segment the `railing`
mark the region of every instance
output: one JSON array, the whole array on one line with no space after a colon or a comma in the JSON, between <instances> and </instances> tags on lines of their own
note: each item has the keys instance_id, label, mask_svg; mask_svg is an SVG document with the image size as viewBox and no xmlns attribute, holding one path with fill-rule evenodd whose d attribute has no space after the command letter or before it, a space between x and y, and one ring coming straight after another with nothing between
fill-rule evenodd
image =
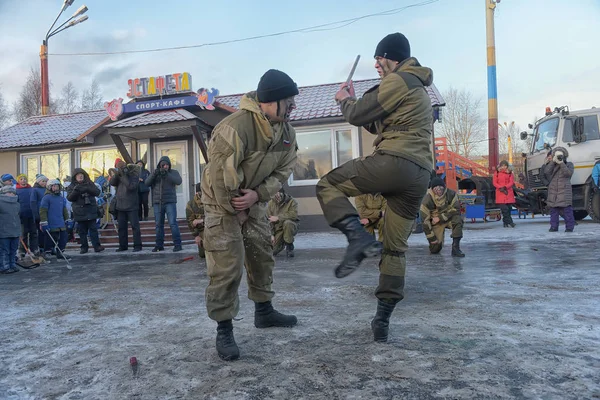
<instances>
[{"instance_id":1,"label":"railing","mask_svg":"<svg viewBox=\"0 0 600 400\"><path fill-rule=\"evenodd\" d=\"M444 179L447 187L453 190L458 190L458 180L464 179L473 176L489 176L487 168L468 159L456 153L449 150L446 138L436 138L434 144L436 167L436 173Z\"/></svg>"}]
</instances>

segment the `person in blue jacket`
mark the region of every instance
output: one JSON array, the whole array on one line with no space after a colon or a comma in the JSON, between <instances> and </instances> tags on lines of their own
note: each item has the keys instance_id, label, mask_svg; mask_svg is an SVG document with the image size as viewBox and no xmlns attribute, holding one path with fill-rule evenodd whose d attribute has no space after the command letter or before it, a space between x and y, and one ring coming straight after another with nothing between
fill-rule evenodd
<instances>
[{"instance_id":1,"label":"person in blue jacket","mask_svg":"<svg viewBox=\"0 0 600 400\"><path fill-rule=\"evenodd\" d=\"M51 236L58 245L58 251L56 251L56 256L57 260L70 259L64 252L67 242L67 223L71 223L66 205L66 199L62 196L60 180L56 179L48 180L46 193L42 200L40 210L40 225L45 234ZM53 244L46 247L45 252L50 253L54 245L49 238L49 243Z\"/></svg>"},{"instance_id":2,"label":"person in blue jacket","mask_svg":"<svg viewBox=\"0 0 600 400\"><path fill-rule=\"evenodd\" d=\"M39 255L38 236L38 230L34 219L34 215L31 206L31 197L34 189L28 184L28 177L24 174L19 174L17 178L16 192L20 206L20 210L19 215L21 223L21 235L22 241L19 246L19 257L24 258L26 251L23 243L36 255Z\"/></svg>"},{"instance_id":3,"label":"person in blue jacket","mask_svg":"<svg viewBox=\"0 0 600 400\"><path fill-rule=\"evenodd\" d=\"M45 175L41 174L37 174L36 178L31 195L30 202L32 211L34 218L35 223L38 230L38 242L40 253L45 255L44 250L46 246L46 234L40 230L39 226L40 220L40 215L39 211L41 204L42 199L45 195L48 179ZM48 246L51 248L54 246Z\"/></svg>"},{"instance_id":4,"label":"person in blue jacket","mask_svg":"<svg viewBox=\"0 0 600 400\"><path fill-rule=\"evenodd\" d=\"M597 160L595 164L592 171L592 178L596 188L600 188L600 160Z\"/></svg>"}]
</instances>

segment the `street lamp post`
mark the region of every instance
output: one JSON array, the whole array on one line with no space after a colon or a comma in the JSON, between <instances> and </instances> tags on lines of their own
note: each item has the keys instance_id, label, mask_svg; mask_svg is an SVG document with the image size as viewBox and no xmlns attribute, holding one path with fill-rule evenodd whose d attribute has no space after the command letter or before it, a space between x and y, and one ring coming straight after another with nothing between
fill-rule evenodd
<instances>
[{"instance_id":1,"label":"street lamp post","mask_svg":"<svg viewBox=\"0 0 600 400\"><path fill-rule=\"evenodd\" d=\"M87 20L89 16L81 16L88 10L87 6L83 5L68 19L56 28L57 29L52 30L65 9L73 4L74 0L64 0L63 5L58 15L46 35L40 49L41 74L42 96L42 115L48 115L50 102L48 64L48 44L49 38L71 27Z\"/></svg>"}]
</instances>

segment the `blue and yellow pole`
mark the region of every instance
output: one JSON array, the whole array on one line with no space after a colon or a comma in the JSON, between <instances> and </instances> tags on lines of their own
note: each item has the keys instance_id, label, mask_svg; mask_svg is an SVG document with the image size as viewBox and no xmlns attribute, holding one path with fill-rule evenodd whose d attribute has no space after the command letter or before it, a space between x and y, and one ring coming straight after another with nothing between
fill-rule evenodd
<instances>
[{"instance_id":1,"label":"blue and yellow pole","mask_svg":"<svg viewBox=\"0 0 600 400\"><path fill-rule=\"evenodd\" d=\"M489 156L489 170L492 175L495 171L495 169L499 162L498 123L497 81L496 76L496 63L495 44L494 21L494 13L497 3L501 0L485 0L486 6L486 26L487 48L487 64L488 86L488 134Z\"/></svg>"}]
</instances>

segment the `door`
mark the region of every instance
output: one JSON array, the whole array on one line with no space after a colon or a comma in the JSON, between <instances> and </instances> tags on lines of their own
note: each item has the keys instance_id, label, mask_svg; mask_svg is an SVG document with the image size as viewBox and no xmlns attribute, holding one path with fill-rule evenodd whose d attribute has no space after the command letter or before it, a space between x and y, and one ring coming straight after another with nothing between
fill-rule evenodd
<instances>
[{"instance_id":1,"label":"door","mask_svg":"<svg viewBox=\"0 0 600 400\"><path fill-rule=\"evenodd\" d=\"M189 191L187 153L187 143L182 141L183 142L174 142L155 144L155 152L154 150L155 160L153 165L154 169L158 164L161 157L168 156L171 162L171 167L179 172L182 178L182 184L176 187L177 199L177 214L178 218L185 218L185 213L186 205L189 199Z\"/></svg>"}]
</instances>

